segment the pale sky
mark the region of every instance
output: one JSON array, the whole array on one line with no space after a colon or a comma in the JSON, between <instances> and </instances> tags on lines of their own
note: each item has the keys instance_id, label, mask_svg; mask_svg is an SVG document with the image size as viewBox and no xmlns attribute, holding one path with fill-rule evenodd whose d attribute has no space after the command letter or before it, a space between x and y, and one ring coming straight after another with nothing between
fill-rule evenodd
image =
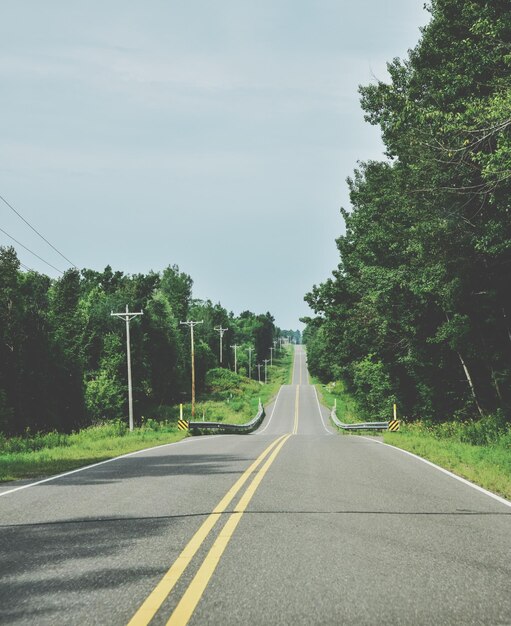
<instances>
[{"instance_id":1,"label":"pale sky","mask_svg":"<svg viewBox=\"0 0 511 626\"><path fill-rule=\"evenodd\" d=\"M107 265L130 274L177 264L194 279L194 296L215 301L234 311L272 312L281 328L299 328L299 317L310 313L302 297L314 284L326 280L339 261L334 239L344 232L339 206L349 207L346 179L360 160L383 158L379 130L364 122L356 87L387 77L385 64L415 46L429 15L423 8L424 0L326 0L145 0L3 0L0 6L0 194L77 266L101 270ZM4 204L0 203L0 227L59 269L67 269L66 262L34 235ZM59 274L15 244L23 264L54 277ZM0 232L0 245L11 245L11 240Z\"/></svg>"}]
</instances>

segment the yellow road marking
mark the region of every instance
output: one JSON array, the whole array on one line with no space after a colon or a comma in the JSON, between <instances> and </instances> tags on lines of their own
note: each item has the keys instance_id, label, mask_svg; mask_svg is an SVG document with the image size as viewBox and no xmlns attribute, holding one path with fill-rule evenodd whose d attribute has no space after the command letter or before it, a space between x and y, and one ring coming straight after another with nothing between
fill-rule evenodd
<instances>
[{"instance_id":1,"label":"yellow road marking","mask_svg":"<svg viewBox=\"0 0 511 626\"><path fill-rule=\"evenodd\" d=\"M248 479L276 445L289 435L282 435L268 446L235 483L218 504L213 511L203 523L186 546L173 564L137 611L128 624L128 626L146 626L154 616L179 579L182 574L222 514Z\"/></svg>"},{"instance_id":2,"label":"yellow road marking","mask_svg":"<svg viewBox=\"0 0 511 626\"><path fill-rule=\"evenodd\" d=\"M296 435L298 431L298 427L299 405L299 390L300 388L297 384L296 391L295 403L294 424L292 433Z\"/></svg>"},{"instance_id":3,"label":"yellow road marking","mask_svg":"<svg viewBox=\"0 0 511 626\"><path fill-rule=\"evenodd\" d=\"M241 498L235 510L230 516L182 598L167 622L167 626L185 626L191 617L207 586L218 564L220 559L257 488L290 435L288 434L279 440L280 442L263 466L258 472Z\"/></svg>"}]
</instances>

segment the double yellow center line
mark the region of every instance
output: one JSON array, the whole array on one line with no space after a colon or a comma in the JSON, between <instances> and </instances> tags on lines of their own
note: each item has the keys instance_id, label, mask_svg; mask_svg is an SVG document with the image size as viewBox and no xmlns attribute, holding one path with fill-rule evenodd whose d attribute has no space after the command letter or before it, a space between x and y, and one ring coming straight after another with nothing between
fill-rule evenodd
<instances>
[{"instance_id":1,"label":"double yellow center line","mask_svg":"<svg viewBox=\"0 0 511 626\"><path fill-rule=\"evenodd\" d=\"M153 618L217 522L254 471L264 462L241 498L234 511L230 516L182 598L167 622L168 625L183 625L188 622L204 591L222 555L257 488L287 440L291 435L286 433L270 444L242 475L222 499L196 532L179 556L129 622L128 626L146 626ZM294 421L297 428L297 413Z\"/></svg>"},{"instance_id":2,"label":"double yellow center line","mask_svg":"<svg viewBox=\"0 0 511 626\"><path fill-rule=\"evenodd\" d=\"M294 420L292 434L297 434L298 430L298 426L299 406L299 390L300 388L298 384L296 387L295 405Z\"/></svg>"}]
</instances>

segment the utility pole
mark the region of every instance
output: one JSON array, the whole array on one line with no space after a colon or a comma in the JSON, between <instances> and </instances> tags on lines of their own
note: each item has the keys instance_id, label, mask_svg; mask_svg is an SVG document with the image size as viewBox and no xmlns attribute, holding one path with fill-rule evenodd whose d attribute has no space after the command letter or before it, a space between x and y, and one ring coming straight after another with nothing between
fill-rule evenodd
<instances>
[{"instance_id":1,"label":"utility pole","mask_svg":"<svg viewBox=\"0 0 511 626\"><path fill-rule=\"evenodd\" d=\"M270 363L271 367L273 363L273 354L274 348L272 347L270 347Z\"/></svg>"},{"instance_id":2,"label":"utility pole","mask_svg":"<svg viewBox=\"0 0 511 626\"><path fill-rule=\"evenodd\" d=\"M231 348L234 348L235 361L234 368L235 373L237 374L237 348L239 347L241 347L236 344L232 345L231 344Z\"/></svg>"},{"instance_id":3,"label":"utility pole","mask_svg":"<svg viewBox=\"0 0 511 626\"><path fill-rule=\"evenodd\" d=\"M137 316L143 315L143 311L137 312L129 312L129 308L127 304L125 313L115 313L111 310L111 315L125 320L126 324L127 355L128 385L129 416L129 428L132 432L134 427L133 409L132 386L131 360L130 345L130 327L129 322Z\"/></svg>"},{"instance_id":4,"label":"utility pole","mask_svg":"<svg viewBox=\"0 0 511 626\"><path fill-rule=\"evenodd\" d=\"M222 365L223 358L222 347L223 341L223 337L224 333L228 330L228 328L224 328L223 329L221 325L217 327L214 327L214 330L219 332L220 340L219 361L220 365Z\"/></svg>"},{"instance_id":5,"label":"utility pole","mask_svg":"<svg viewBox=\"0 0 511 626\"><path fill-rule=\"evenodd\" d=\"M270 360L267 359L263 360L264 364L264 383L267 384L267 365L269 361Z\"/></svg>"},{"instance_id":6,"label":"utility pole","mask_svg":"<svg viewBox=\"0 0 511 626\"><path fill-rule=\"evenodd\" d=\"M191 411L192 417L195 417L195 372L194 333L194 327L199 324L203 324L203 320L201 321L192 321L180 322L181 325L186 325L190 327L191 333L191 365L192 387L192 404Z\"/></svg>"},{"instance_id":7,"label":"utility pole","mask_svg":"<svg viewBox=\"0 0 511 626\"><path fill-rule=\"evenodd\" d=\"M248 348L249 356L249 379L251 379L251 356L253 349L250 345Z\"/></svg>"},{"instance_id":8,"label":"utility pole","mask_svg":"<svg viewBox=\"0 0 511 626\"><path fill-rule=\"evenodd\" d=\"M258 371L258 381L261 385L261 370L262 364L258 363L257 365Z\"/></svg>"}]
</instances>

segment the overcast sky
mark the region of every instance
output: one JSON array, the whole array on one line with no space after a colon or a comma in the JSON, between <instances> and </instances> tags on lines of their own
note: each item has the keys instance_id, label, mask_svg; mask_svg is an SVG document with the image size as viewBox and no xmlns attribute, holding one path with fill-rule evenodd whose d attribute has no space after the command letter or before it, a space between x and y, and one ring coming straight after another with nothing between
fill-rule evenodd
<instances>
[{"instance_id":1,"label":"overcast sky","mask_svg":"<svg viewBox=\"0 0 511 626\"><path fill-rule=\"evenodd\" d=\"M346 180L359 160L382 157L379 131L364 122L356 86L386 78L385 63L415 46L429 15L423 10L424 0L177 0L4 0L0 7L0 139L0 193L77 266L101 270L108 264L127 273L158 271L173 263L193 277L195 297L219 301L229 310L271 311L282 328L300 328L299 317L310 313L302 297L313 285L326 279L339 261L334 239L344 231L339 206L349 207ZM67 263L41 241L1 202L0 227L59 269L66 269ZM52 276L59 275L16 244L22 263ZM0 232L0 246L13 243Z\"/></svg>"}]
</instances>

